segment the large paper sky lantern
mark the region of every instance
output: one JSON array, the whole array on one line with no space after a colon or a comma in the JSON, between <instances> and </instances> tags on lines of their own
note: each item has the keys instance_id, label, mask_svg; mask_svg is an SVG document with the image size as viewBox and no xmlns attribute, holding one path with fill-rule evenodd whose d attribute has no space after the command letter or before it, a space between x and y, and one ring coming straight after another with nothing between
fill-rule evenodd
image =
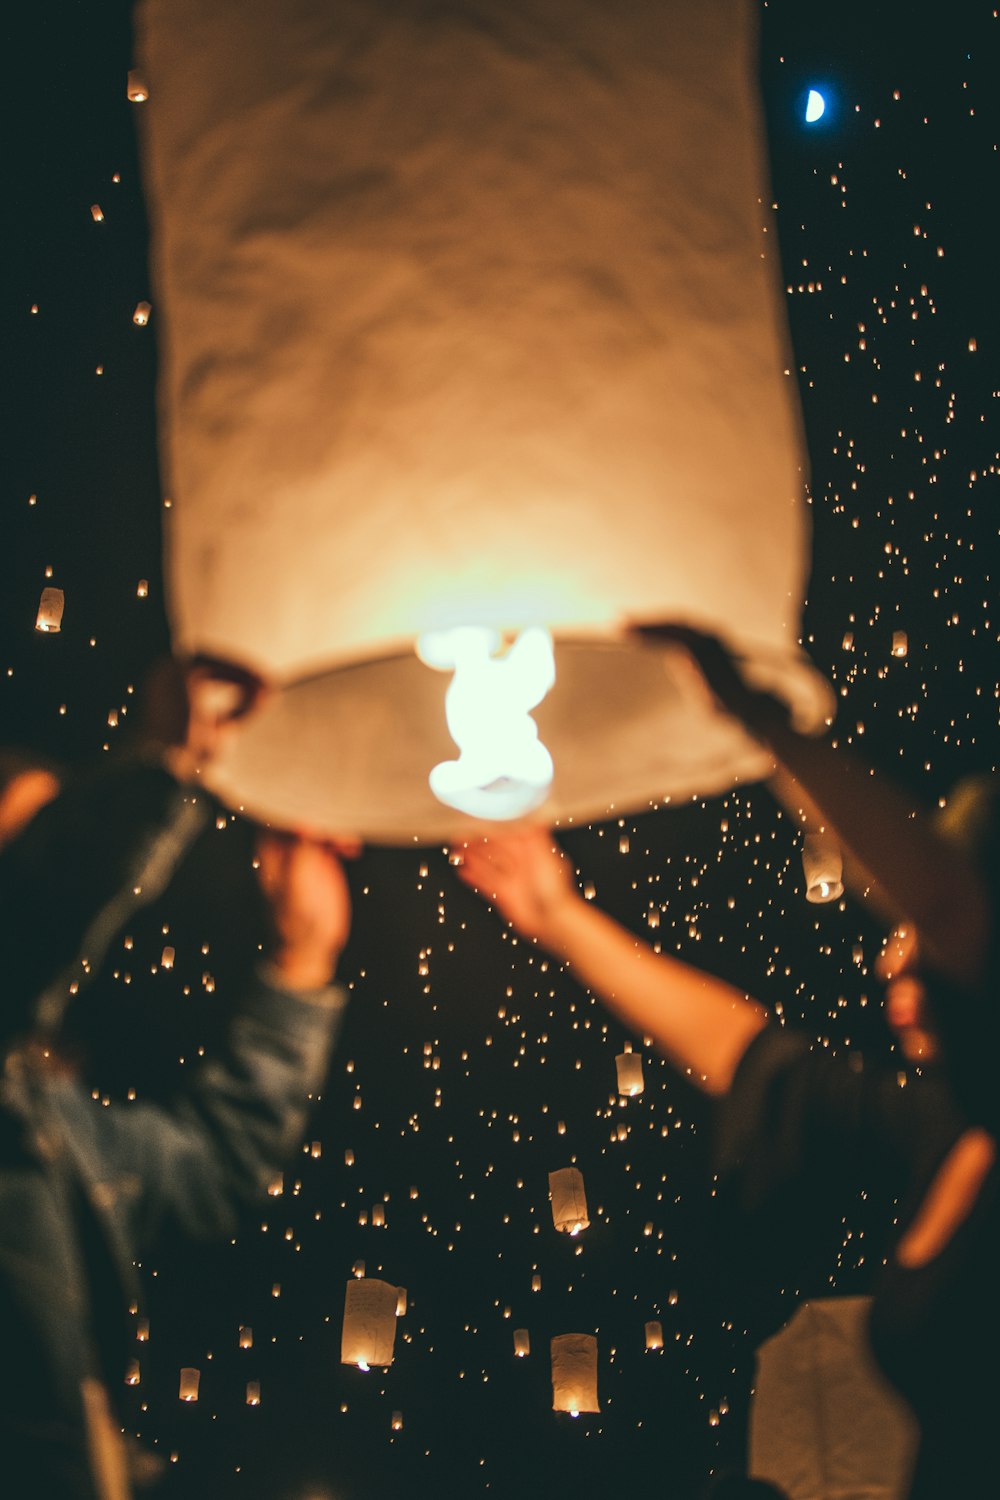
<instances>
[{"instance_id":1,"label":"large paper sky lantern","mask_svg":"<svg viewBox=\"0 0 1000 1500\"><path fill-rule=\"evenodd\" d=\"M161 450L169 496L169 589L176 644L256 666L283 685L215 773L221 793L259 815L391 841L450 837L475 817L588 818L689 794L710 794L764 771L761 753L718 714L676 653L644 651L622 640L623 619L682 619L725 634L758 679L789 699L804 727L822 723L829 696L796 647L806 559L803 451L783 319L756 84L752 6L734 1L459 0L445 7L413 0L142 0L137 13L137 62L150 86L142 121L161 361Z\"/></svg>"}]
</instances>

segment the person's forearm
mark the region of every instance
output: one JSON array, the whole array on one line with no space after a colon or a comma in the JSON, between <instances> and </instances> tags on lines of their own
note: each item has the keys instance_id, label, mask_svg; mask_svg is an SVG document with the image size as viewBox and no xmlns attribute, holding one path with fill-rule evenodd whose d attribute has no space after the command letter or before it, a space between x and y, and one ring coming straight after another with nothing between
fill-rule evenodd
<instances>
[{"instance_id":1,"label":"person's forearm","mask_svg":"<svg viewBox=\"0 0 1000 1500\"><path fill-rule=\"evenodd\" d=\"M727 1091L746 1048L767 1022L764 1009L724 982L678 960L658 955L603 912L574 895L568 898L552 913L539 940L556 956L567 962L577 978L595 993L630 1028L651 1038L668 1059L706 1092L717 1095Z\"/></svg>"},{"instance_id":2,"label":"person's forearm","mask_svg":"<svg viewBox=\"0 0 1000 1500\"><path fill-rule=\"evenodd\" d=\"M745 718L746 726L771 749L778 762L805 794L801 809L810 822L818 818L835 832L866 881L876 883L876 903L895 920L912 921L918 928L927 954L949 979L975 983L980 979L988 937L990 913L986 889L966 856L939 836L924 813L920 813L888 777L869 768L842 748L835 748L828 740L800 735L789 726L786 714L770 700L760 697ZM784 779L781 800L795 800L795 786Z\"/></svg>"}]
</instances>

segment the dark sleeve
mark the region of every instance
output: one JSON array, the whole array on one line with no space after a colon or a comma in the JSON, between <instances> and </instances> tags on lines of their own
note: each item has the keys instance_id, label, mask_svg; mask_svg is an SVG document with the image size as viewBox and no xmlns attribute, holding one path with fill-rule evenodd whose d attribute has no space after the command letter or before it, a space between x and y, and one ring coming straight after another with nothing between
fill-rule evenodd
<instances>
[{"instance_id":1,"label":"dark sleeve","mask_svg":"<svg viewBox=\"0 0 1000 1500\"><path fill-rule=\"evenodd\" d=\"M169 1106L137 1104L94 1110L95 1147L107 1185L126 1224L131 1244L140 1253L169 1229L199 1240L234 1234L241 1210L259 1201L302 1137L309 1100L322 1084L345 1002L343 992L333 987L307 999L276 988L258 975L229 1030L226 1046L218 1058L200 1064L187 1091Z\"/></svg>"},{"instance_id":2,"label":"dark sleeve","mask_svg":"<svg viewBox=\"0 0 1000 1500\"><path fill-rule=\"evenodd\" d=\"M157 766L122 764L72 785L42 810L0 856L0 949L4 966L4 1001L0 1040L5 1045L37 1023L49 1028L58 1022L70 983L97 969L113 937L136 907L154 898L164 887L207 816L207 796L186 791L168 772Z\"/></svg>"},{"instance_id":3,"label":"dark sleeve","mask_svg":"<svg viewBox=\"0 0 1000 1500\"><path fill-rule=\"evenodd\" d=\"M716 1162L721 1190L736 1217L750 1254L780 1279L805 1277L836 1248L841 1222L861 1191L874 1191L883 1196L906 1185L904 1163L914 1106L919 1102L911 1081L901 1085L899 1073L868 1066L860 1053L836 1057L801 1034L770 1025L749 1046L717 1117Z\"/></svg>"}]
</instances>

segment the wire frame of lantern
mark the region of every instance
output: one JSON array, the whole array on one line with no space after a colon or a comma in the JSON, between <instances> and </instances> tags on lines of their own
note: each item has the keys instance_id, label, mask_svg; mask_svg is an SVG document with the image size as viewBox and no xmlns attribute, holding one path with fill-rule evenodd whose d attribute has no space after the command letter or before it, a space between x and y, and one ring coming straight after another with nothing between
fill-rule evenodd
<instances>
[{"instance_id":1,"label":"wire frame of lantern","mask_svg":"<svg viewBox=\"0 0 1000 1500\"><path fill-rule=\"evenodd\" d=\"M341 1362L366 1370L374 1366L389 1367L393 1361L398 1299L398 1287L374 1278L351 1278L346 1285L341 1347Z\"/></svg>"},{"instance_id":2,"label":"wire frame of lantern","mask_svg":"<svg viewBox=\"0 0 1000 1500\"><path fill-rule=\"evenodd\" d=\"M513 1350L515 1357L522 1358L530 1356L530 1337L529 1330L522 1328L517 1328L513 1330Z\"/></svg>"},{"instance_id":3,"label":"wire frame of lantern","mask_svg":"<svg viewBox=\"0 0 1000 1500\"><path fill-rule=\"evenodd\" d=\"M548 1173L553 1222L556 1230L574 1236L589 1228L588 1210L583 1175L578 1168L571 1166Z\"/></svg>"},{"instance_id":4,"label":"wire frame of lantern","mask_svg":"<svg viewBox=\"0 0 1000 1500\"><path fill-rule=\"evenodd\" d=\"M837 840L825 833L812 833L805 836L802 852L802 861L806 887L806 898L810 903L819 904L838 899L844 893L842 858Z\"/></svg>"},{"instance_id":5,"label":"wire frame of lantern","mask_svg":"<svg viewBox=\"0 0 1000 1500\"><path fill-rule=\"evenodd\" d=\"M661 1351L664 1343L662 1324L659 1320L649 1320L644 1324L645 1344L646 1351Z\"/></svg>"},{"instance_id":6,"label":"wire frame of lantern","mask_svg":"<svg viewBox=\"0 0 1000 1500\"><path fill-rule=\"evenodd\" d=\"M554 1336L551 1341L551 1360L553 1395L553 1409L577 1416L582 1412L600 1412L598 1396L597 1371L598 1346L596 1337L588 1334L570 1333Z\"/></svg>"},{"instance_id":7,"label":"wire frame of lantern","mask_svg":"<svg viewBox=\"0 0 1000 1500\"><path fill-rule=\"evenodd\" d=\"M200 1370L194 1367L181 1367L179 1381L179 1399L183 1402L196 1402L199 1396Z\"/></svg>"},{"instance_id":8,"label":"wire frame of lantern","mask_svg":"<svg viewBox=\"0 0 1000 1500\"><path fill-rule=\"evenodd\" d=\"M628 1050L616 1056L617 1083L619 1095L633 1097L642 1093L644 1088L643 1068L641 1055Z\"/></svg>"},{"instance_id":9,"label":"wire frame of lantern","mask_svg":"<svg viewBox=\"0 0 1000 1500\"><path fill-rule=\"evenodd\" d=\"M35 629L42 633L57 633L61 631L65 600L63 590L55 587L44 587L41 593L36 618Z\"/></svg>"}]
</instances>

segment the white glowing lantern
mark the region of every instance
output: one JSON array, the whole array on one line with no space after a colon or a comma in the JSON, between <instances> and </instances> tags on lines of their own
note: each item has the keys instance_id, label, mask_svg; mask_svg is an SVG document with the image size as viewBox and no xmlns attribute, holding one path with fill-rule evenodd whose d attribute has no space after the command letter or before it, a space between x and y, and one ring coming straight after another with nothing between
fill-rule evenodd
<instances>
[{"instance_id":1,"label":"white glowing lantern","mask_svg":"<svg viewBox=\"0 0 1000 1500\"><path fill-rule=\"evenodd\" d=\"M64 608L64 591L54 587L44 587L41 593L36 618L35 629L43 633L56 633L60 631Z\"/></svg>"},{"instance_id":2,"label":"white glowing lantern","mask_svg":"<svg viewBox=\"0 0 1000 1500\"><path fill-rule=\"evenodd\" d=\"M770 218L750 0L582 7L574 0L534 0L537 23L504 0L458 0L449 7L368 9L313 0L141 0L136 12L137 51L160 103L142 116L155 298L167 328L161 373L162 463L171 494L169 602L177 647L251 664L281 686L213 768L215 789L260 817L394 842L452 837L474 817L508 815L536 803L539 820L645 808L665 795L710 794L768 771L769 758L715 707L679 652L636 648L617 631L623 618L682 619L726 634L754 679L792 702L798 723L818 727L832 700L796 647L806 561L804 462ZM452 677L419 661L413 647L459 628L503 644L477 657L484 681L512 683L523 652L526 677L511 694L510 724L486 746L451 739L444 714ZM555 637L553 686L531 707L552 669L533 655L543 627Z\"/></svg>"},{"instance_id":3,"label":"white glowing lantern","mask_svg":"<svg viewBox=\"0 0 1000 1500\"><path fill-rule=\"evenodd\" d=\"M530 1337L529 1330L521 1328L513 1329L513 1350L516 1357L523 1358L530 1355Z\"/></svg>"},{"instance_id":4,"label":"white glowing lantern","mask_svg":"<svg viewBox=\"0 0 1000 1500\"><path fill-rule=\"evenodd\" d=\"M598 1412L597 1363L598 1349L596 1336L586 1334L570 1333L553 1337L551 1341L551 1360L554 1410L568 1412L575 1417L583 1412Z\"/></svg>"},{"instance_id":5,"label":"white glowing lantern","mask_svg":"<svg viewBox=\"0 0 1000 1500\"><path fill-rule=\"evenodd\" d=\"M868 1344L869 1297L819 1298L803 1303L784 1327L758 1348L748 1434L751 1470L755 1475L772 1480L791 1496L864 1496L888 1500L908 1492L918 1435L912 1413L875 1365Z\"/></svg>"},{"instance_id":6,"label":"white glowing lantern","mask_svg":"<svg viewBox=\"0 0 1000 1500\"><path fill-rule=\"evenodd\" d=\"M130 102L137 103L147 102L149 95L149 89L143 72L136 67L128 71L127 80L127 97Z\"/></svg>"},{"instance_id":7,"label":"white glowing lantern","mask_svg":"<svg viewBox=\"0 0 1000 1500\"><path fill-rule=\"evenodd\" d=\"M641 1055L628 1050L616 1056L617 1082L619 1095L631 1097L642 1093L644 1088L642 1061Z\"/></svg>"},{"instance_id":8,"label":"white glowing lantern","mask_svg":"<svg viewBox=\"0 0 1000 1500\"><path fill-rule=\"evenodd\" d=\"M830 835L823 833L806 834L803 842L802 859L806 888L806 898L810 903L819 904L838 899L844 892L842 860L838 841Z\"/></svg>"},{"instance_id":9,"label":"white glowing lantern","mask_svg":"<svg viewBox=\"0 0 1000 1500\"><path fill-rule=\"evenodd\" d=\"M386 1367L392 1364L397 1313L398 1289L383 1281L371 1278L352 1279L347 1282L342 1333L341 1362L366 1370L374 1366Z\"/></svg>"},{"instance_id":10,"label":"white glowing lantern","mask_svg":"<svg viewBox=\"0 0 1000 1500\"><path fill-rule=\"evenodd\" d=\"M549 1191L554 1225L558 1231L574 1236L589 1227L588 1211L583 1176L579 1169L571 1166L548 1173Z\"/></svg>"},{"instance_id":11,"label":"white glowing lantern","mask_svg":"<svg viewBox=\"0 0 1000 1500\"><path fill-rule=\"evenodd\" d=\"M193 1367L182 1367L180 1371L179 1386L179 1400L186 1402L196 1402L199 1396L200 1370Z\"/></svg>"},{"instance_id":12,"label":"white glowing lantern","mask_svg":"<svg viewBox=\"0 0 1000 1500\"><path fill-rule=\"evenodd\" d=\"M645 1342L645 1351L658 1351L663 1349L663 1331L661 1322L657 1320L649 1320L644 1324Z\"/></svg>"}]
</instances>

